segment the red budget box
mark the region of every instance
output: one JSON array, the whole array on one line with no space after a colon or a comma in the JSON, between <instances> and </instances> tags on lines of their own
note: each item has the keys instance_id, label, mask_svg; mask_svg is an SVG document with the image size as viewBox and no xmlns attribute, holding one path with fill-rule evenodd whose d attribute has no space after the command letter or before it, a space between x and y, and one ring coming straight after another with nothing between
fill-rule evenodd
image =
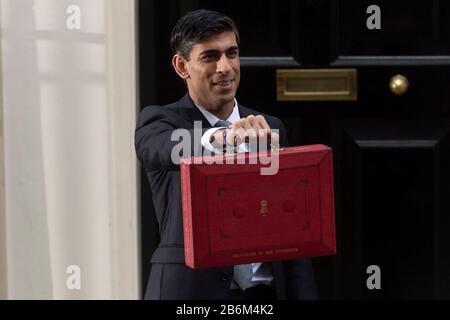
<instances>
[{"instance_id":1,"label":"red budget box","mask_svg":"<svg viewBox=\"0 0 450 320\"><path fill-rule=\"evenodd\" d=\"M313 145L281 149L277 152L269 152L265 157L255 152L220 156L225 164L211 164L213 157L194 157L181 160L181 179L185 258L186 265L192 268L202 268L318 256L332 255L336 253L332 149L323 145ZM261 175L261 169L269 167L269 160L278 161L278 172L272 175Z\"/></svg>"}]
</instances>

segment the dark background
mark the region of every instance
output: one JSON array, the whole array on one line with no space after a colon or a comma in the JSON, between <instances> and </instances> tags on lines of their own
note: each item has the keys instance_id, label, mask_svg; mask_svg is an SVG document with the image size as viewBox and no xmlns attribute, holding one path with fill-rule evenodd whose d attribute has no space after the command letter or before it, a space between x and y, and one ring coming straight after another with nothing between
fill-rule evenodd
<instances>
[{"instance_id":1,"label":"dark background","mask_svg":"<svg viewBox=\"0 0 450 320\"><path fill-rule=\"evenodd\" d=\"M169 41L171 29L178 19L188 11L199 8L219 10L230 16L239 25L241 36L241 84L237 96L239 103L281 118L287 129L291 145L325 144L333 147L335 160L335 192L338 253L335 257L313 258L320 299L435 299L450 298L450 112L450 2L435 0L412 1L316 0L241 1L183 0L162 1L140 0L139 5L140 98L141 106L174 102L185 93L185 88L172 69ZM277 101L276 69L352 68L357 70L358 97L356 101ZM145 289L150 268L150 257L158 242L157 227L146 177L142 174L141 198L142 266L142 282ZM389 81L395 74L403 74L410 82L409 90L402 96L394 95L389 88ZM366 286L366 268L377 264L381 269L381 290L368 290ZM381 8L381 30L370 30L366 27L367 7L374 4Z\"/></svg>"}]
</instances>

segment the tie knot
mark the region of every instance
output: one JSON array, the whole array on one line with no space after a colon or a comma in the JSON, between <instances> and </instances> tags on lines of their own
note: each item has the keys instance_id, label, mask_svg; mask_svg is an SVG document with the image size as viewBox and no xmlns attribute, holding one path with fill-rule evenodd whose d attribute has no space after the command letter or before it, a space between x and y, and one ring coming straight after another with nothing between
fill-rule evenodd
<instances>
[{"instance_id":1,"label":"tie knot","mask_svg":"<svg viewBox=\"0 0 450 320\"><path fill-rule=\"evenodd\" d=\"M233 125L232 124L230 121L226 120L219 120L215 123L214 127L225 127L229 128Z\"/></svg>"}]
</instances>

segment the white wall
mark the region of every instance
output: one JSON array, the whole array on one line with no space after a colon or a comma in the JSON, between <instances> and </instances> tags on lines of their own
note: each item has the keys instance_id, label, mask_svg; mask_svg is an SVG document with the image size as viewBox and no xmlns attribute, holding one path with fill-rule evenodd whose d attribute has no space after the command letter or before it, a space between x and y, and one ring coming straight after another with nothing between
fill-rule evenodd
<instances>
[{"instance_id":1,"label":"white wall","mask_svg":"<svg viewBox=\"0 0 450 320\"><path fill-rule=\"evenodd\" d=\"M5 196L7 282L8 297L12 299L91 299L138 298L137 174L133 143L133 137L136 115L135 40L135 0L0 0L2 38L1 63L3 85ZM66 268L70 265L78 265L81 269L81 290L68 290ZM71 16L65 12L70 5L77 5L81 10L81 30L67 29L67 21Z\"/></svg>"}]
</instances>

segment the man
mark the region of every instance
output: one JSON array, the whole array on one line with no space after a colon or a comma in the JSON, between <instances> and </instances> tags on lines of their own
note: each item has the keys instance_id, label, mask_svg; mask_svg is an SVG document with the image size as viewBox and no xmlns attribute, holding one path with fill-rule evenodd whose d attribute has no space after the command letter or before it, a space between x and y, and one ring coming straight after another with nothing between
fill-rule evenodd
<instances>
[{"instance_id":1,"label":"man","mask_svg":"<svg viewBox=\"0 0 450 320\"><path fill-rule=\"evenodd\" d=\"M140 114L135 135L135 145L138 158L146 171L153 194L153 200L159 225L161 241L151 260L152 268L145 299L255 299L259 298L282 299L316 299L316 291L310 259L297 260L269 263L256 263L248 265L194 270L184 264L182 212L179 166L171 158L173 149L178 142L171 140L172 133L178 129L186 129L193 135L195 121L201 121L203 125L201 143L192 142L191 154L201 154L205 148L216 151L224 144L233 144L237 141L242 148L246 142L269 138L283 146L288 146L286 133L280 120L239 105L235 98L240 79L239 36L236 26L231 19L218 12L203 10L198 10L189 13L180 20L173 29L171 43L174 54L172 61L175 72L186 82L188 93L180 101L166 106L151 106L144 109ZM243 270L250 272L243 283ZM279 130L279 135L270 132L271 128Z\"/></svg>"}]
</instances>

